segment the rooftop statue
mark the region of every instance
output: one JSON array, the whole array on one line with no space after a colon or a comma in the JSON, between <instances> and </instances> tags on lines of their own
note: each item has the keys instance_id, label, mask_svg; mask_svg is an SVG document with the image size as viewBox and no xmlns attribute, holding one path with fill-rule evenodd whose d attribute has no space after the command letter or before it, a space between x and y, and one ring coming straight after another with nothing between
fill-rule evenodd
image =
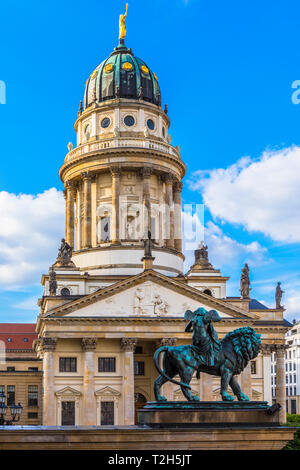
<instances>
[{"instance_id":1,"label":"rooftop statue","mask_svg":"<svg viewBox=\"0 0 300 470\"><path fill-rule=\"evenodd\" d=\"M248 401L249 399L242 391L235 377L240 374L247 365L249 361L257 357L261 346L261 337L250 327L245 327L234 330L228 334L220 341L212 323L222 320L216 310L207 311L203 308L199 308L193 312L187 309L184 316L185 320L189 322L186 328L186 332L192 331L192 345L176 346L162 346L155 351L154 358L155 365L160 375L154 382L154 392L157 401L167 401L160 393L161 386L169 381L181 386L182 393L188 401L199 401L198 397L191 394L190 382L195 371L199 380L201 372L221 377L221 395L223 401L230 401L235 398L227 393L229 384L238 401ZM162 369L159 364L159 355L164 352ZM180 382L173 378L178 374L180 378Z\"/></svg>"},{"instance_id":2,"label":"rooftop statue","mask_svg":"<svg viewBox=\"0 0 300 470\"><path fill-rule=\"evenodd\" d=\"M73 248L63 239L61 240L61 245L58 251L58 255L56 261L53 266L59 266L57 267L64 266L75 266L73 262L71 260Z\"/></svg>"},{"instance_id":3,"label":"rooftop statue","mask_svg":"<svg viewBox=\"0 0 300 470\"><path fill-rule=\"evenodd\" d=\"M250 292L251 288L250 287L249 268L247 262L242 270L240 282L240 286L241 298L246 299L248 299L250 296Z\"/></svg>"},{"instance_id":4,"label":"rooftop statue","mask_svg":"<svg viewBox=\"0 0 300 470\"><path fill-rule=\"evenodd\" d=\"M281 288L281 282L278 282L276 288L275 296L276 304L276 309L281 309L285 308L281 305L281 302L282 296L284 292Z\"/></svg>"},{"instance_id":5,"label":"rooftop statue","mask_svg":"<svg viewBox=\"0 0 300 470\"><path fill-rule=\"evenodd\" d=\"M125 21L127 14L128 6L128 2L126 5L126 9L125 14L121 14L119 17L119 40L123 39L126 37L126 33L127 33L125 25Z\"/></svg>"}]
</instances>

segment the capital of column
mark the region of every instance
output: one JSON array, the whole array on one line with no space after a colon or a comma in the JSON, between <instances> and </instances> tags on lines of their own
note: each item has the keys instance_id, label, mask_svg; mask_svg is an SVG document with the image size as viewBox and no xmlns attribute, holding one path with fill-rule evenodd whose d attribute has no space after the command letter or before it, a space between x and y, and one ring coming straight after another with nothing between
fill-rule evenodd
<instances>
[{"instance_id":1,"label":"capital of column","mask_svg":"<svg viewBox=\"0 0 300 470\"><path fill-rule=\"evenodd\" d=\"M137 338L126 338L126 337L121 339L121 347L123 351L127 351L134 352L135 348L137 344Z\"/></svg>"},{"instance_id":2,"label":"capital of column","mask_svg":"<svg viewBox=\"0 0 300 470\"><path fill-rule=\"evenodd\" d=\"M177 193L181 193L183 187L183 183L178 181L175 181L173 184L173 191Z\"/></svg>"},{"instance_id":3,"label":"capital of column","mask_svg":"<svg viewBox=\"0 0 300 470\"><path fill-rule=\"evenodd\" d=\"M80 175L83 180L91 180L93 176L93 173L89 171L84 171L86 172L81 172Z\"/></svg>"},{"instance_id":4,"label":"capital of column","mask_svg":"<svg viewBox=\"0 0 300 470\"><path fill-rule=\"evenodd\" d=\"M262 345L261 343L261 347L260 350L263 355L270 355L273 351L272 344L267 344L263 343Z\"/></svg>"},{"instance_id":5,"label":"capital of column","mask_svg":"<svg viewBox=\"0 0 300 470\"><path fill-rule=\"evenodd\" d=\"M273 344L272 347L272 352L275 352L278 357L281 357L285 355L285 352L288 347L286 344Z\"/></svg>"},{"instance_id":6,"label":"capital of column","mask_svg":"<svg viewBox=\"0 0 300 470\"><path fill-rule=\"evenodd\" d=\"M86 338L82 338L81 341L83 351L93 351L96 349L97 343L97 338L93 337L88 337Z\"/></svg>"},{"instance_id":7,"label":"capital of column","mask_svg":"<svg viewBox=\"0 0 300 470\"><path fill-rule=\"evenodd\" d=\"M57 340L57 338L51 337L43 337L41 343L41 347L44 353L45 352L54 352L56 348Z\"/></svg>"},{"instance_id":8,"label":"capital of column","mask_svg":"<svg viewBox=\"0 0 300 470\"><path fill-rule=\"evenodd\" d=\"M167 184L173 184L174 180L174 176L173 175L169 173L166 173L161 176L161 180Z\"/></svg>"},{"instance_id":9,"label":"capital of column","mask_svg":"<svg viewBox=\"0 0 300 470\"><path fill-rule=\"evenodd\" d=\"M165 337L166 338L161 338L158 342L159 346L175 346L177 342L177 338Z\"/></svg>"},{"instance_id":10,"label":"capital of column","mask_svg":"<svg viewBox=\"0 0 300 470\"><path fill-rule=\"evenodd\" d=\"M117 166L113 166L109 168L111 169L110 170L112 177L116 178L120 177L122 172L121 167Z\"/></svg>"},{"instance_id":11,"label":"capital of column","mask_svg":"<svg viewBox=\"0 0 300 470\"><path fill-rule=\"evenodd\" d=\"M145 167L140 170L140 174L143 180L144 179L149 179L151 176L153 172L153 169L149 167Z\"/></svg>"}]
</instances>

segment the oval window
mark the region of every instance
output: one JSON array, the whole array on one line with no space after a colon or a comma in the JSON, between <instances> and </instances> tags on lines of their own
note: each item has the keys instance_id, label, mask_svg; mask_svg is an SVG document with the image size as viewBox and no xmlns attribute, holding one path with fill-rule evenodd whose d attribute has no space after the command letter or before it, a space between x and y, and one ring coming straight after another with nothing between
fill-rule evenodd
<instances>
[{"instance_id":1,"label":"oval window","mask_svg":"<svg viewBox=\"0 0 300 470\"><path fill-rule=\"evenodd\" d=\"M127 115L124 119L124 121L125 125L130 127L134 125L135 121L134 117L130 115Z\"/></svg>"},{"instance_id":2,"label":"oval window","mask_svg":"<svg viewBox=\"0 0 300 470\"><path fill-rule=\"evenodd\" d=\"M104 128L110 127L109 126L111 121L110 120L107 116L106 118L102 119L101 123L101 127Z\"/></svg>"},{"instance_id":3,"label":"oval window","mask_svg":"<svg viewBox=\"0 0 300 470\"><path fill-rule=\"evenodd\" d=\"M155 124L154 126L154 121L152 119L148 119L147 121L147 125L150 130L154 130Z\"/></svg>"}]
</instances>

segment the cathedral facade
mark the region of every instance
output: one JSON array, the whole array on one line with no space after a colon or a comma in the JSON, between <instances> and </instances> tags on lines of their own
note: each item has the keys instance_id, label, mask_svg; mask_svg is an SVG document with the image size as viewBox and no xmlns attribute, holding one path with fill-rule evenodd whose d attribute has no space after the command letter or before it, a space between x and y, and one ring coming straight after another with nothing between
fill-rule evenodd
<instances>
[{"instance_id":1,"label":"cathedral facade","mask_svg":"<svg viewBox=\"0 0 300 470\"><path fill-rule=\"evenodd\" d=\"M153 383L157 375L153 362L153 353L159 345L182 345L191 343L191 334L185 331L184 311L200 308L215 309L222 318L216 327L220 340L228 332L243 326L251 326L263 336L261 354L246 367L238 379L244 392L251 399L272 402L271 385L271 352L277 351L277 401L282 404L281 416L284 421L285 394L284 363L285 326L282 308L269 309L249 296L247 289L247 272L245 268L241 295L232 298L226 295L227 278L209 262L207 247L203 245L195 251L195 262L184 275L181 223L181 198L182 182L186 169L178 147L172 146L169 132L170 120L167 109L161 107L161 93L157 77L144 61L136 57L121 37L119 45L93 72L87 80L84 95L75 124L77 142L75 147L71 144L59 173L65 188L65 235L56 261L42 280L44 291L39 303L41 311L37 321L38 338L35 342L35 351L43 363L43 425L133 425L136 421L136 410L146 402L154 400ZM220 378L201 373L200 381L195 376L191 383L193 393L203 400L220 400ZM163 386L163 393L169 400L182 400L183 396L178 386L168 383Z\"/></svg>"}]
</instances>

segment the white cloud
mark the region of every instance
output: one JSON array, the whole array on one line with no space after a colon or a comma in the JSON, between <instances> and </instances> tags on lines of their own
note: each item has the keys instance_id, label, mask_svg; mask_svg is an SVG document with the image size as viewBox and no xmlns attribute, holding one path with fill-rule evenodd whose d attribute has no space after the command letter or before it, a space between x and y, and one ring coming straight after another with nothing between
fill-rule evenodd
<instances>
[{"instance_id":1,"label":"white cloud","mask_svg":"<svg viewBox=\"0 0 300 470\"><path fill-rule=\"evenodd\" d=\"M277 241L286 242L300 242L300 148L294 146L278 151L265 151L259 160L254 161L247 157L242 158L236 163L224 169L222 168L205 171L198 171L193 174L189 184L191 188L202 192L204 202L214 217L223 221L244 226L249 231L259 231Z\"/></svg>"},{"instance_id":2,"label":"white cloud","mask_svg":"<svg viewBox=\"0 0 300 470\"><path fill-rule=\"evenodd\" d=\"M38 195L22 194L18 195L4 191L0 192L0 289L23 289L27 286L40 283L40 274L48 270L48 266L54 262L64 229L64 202L62 192L52 188Z\"/></svg>"},{"instance_id":3,"label":"white cloud","mask_svg":"<svg viewBox=\"0 0 300 470\"><path fill-rule=\"evenodd\" d=\"M21 301L13 305L14 308L24 310L30 310L31 312L38 311L39 309L39 307L37 305L37 296L32 296L34 297L28 297Z\"/></svg>"},{"instance_id":4,"label":"white cloud","mask_svg":"<svg viewBox=\"0 0 300 470\"><path fill-rule=\"evenodd\" d=\"M209 220L204 230L204 240L208 247L209 259L210 261L216 269L221 269L224 267L230 267L230 271L241 268L246 261L250 267L259 266L269 261L267 258L267 249L255 241L248 244L243 244L235 240L224 233L221 228ZM186 270L194 263L194 252L191 250L184 250L186 258ZM202 233L200 229L198 233ZM200 228L202 226L198 223Z\"/></svg>"}]
</instances>

